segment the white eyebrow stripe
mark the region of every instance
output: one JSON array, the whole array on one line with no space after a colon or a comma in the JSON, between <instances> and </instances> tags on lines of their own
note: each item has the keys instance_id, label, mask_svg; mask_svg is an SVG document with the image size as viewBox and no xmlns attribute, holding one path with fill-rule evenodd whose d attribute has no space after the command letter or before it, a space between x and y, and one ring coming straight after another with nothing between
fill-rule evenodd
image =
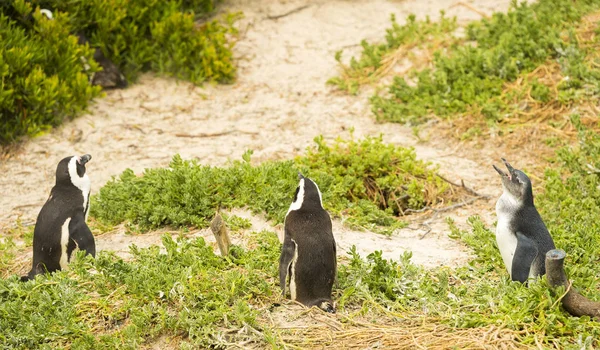
<instances>
[{"instance_id":1,"label":"white eyebrow stripe","mask_svg":"<svg viewBox=\"0 0 600 350\"><path fill-rule=\"evenodd\" d=\"M81 190L83 198L83 203L84 211L87 215L87 208L89 193L90 195L91 183L86 171L83 177L80 177L77 172L77 167L76 163L79 157L73 156L68 165L68 169L71 182L76 187Z\"/></svg>"},{"instance_id":2,"label":"white eyebrow stripe","mask_svg":"<svg viewBox=\"0 0 600 350\"><path fill-rule=\"evenodd\" d=\"M292 211L298 210L302 207L304 196L304 186L305 184L304 179L301 179L299 183L299 189L298 194L296 199L290 206L288 211L286 215L290 213Z\"/></svg>"}]
</instances>

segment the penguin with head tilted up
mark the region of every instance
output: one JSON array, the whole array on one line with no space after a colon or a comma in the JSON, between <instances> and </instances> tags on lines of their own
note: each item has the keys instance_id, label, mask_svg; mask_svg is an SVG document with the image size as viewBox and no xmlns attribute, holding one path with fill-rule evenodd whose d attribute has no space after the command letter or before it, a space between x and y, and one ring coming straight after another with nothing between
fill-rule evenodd
<instances>
[{"instance_id":1,"label":"penguin with head tilted up","mask_svg":"<svg viewBox=\"0 0 600 350\"><path fill-rule=\"evenodd\" d=\"M33 279L35 275L65 269L70 261L75 249L80 249L95 257L95 240L86 223L90 205L90 180L86 172L86 164L91 158L90 154L80 156L73 156L62 159L58 164L56 171L56 184L52 189L49 197L38 215L34 230L33 245L33 266L28 275L21 277L22 282Z\"/></svg>"},{"instance_id":2,"label":"penguin with head tilted up","mask_svg":"<svg viewBox=\"0 0 600 350\"><path fill-rule=\"evenodd\" d=\"M284 298L289 277L289 287L291 298L309 307L316 306L325 311L335 313L335 308L331 297L332 287L337 273L336 247L332 229L332 223L328 212L323 208L321 194L317 185L311 180L299 174L299 184L296 190L294 198L286 216L284 226L284 238L279 265L280 284Z\"/></svg>"},{"instance_id":3,"label":"penguin with head tilted up","mask_svg":"<svg viewBox=\"0 0 600 350\"><path fill-rule=\"evenodd\" d=\"M501 158L509 172L505 173L494 165L494 169L501 175L503 188L503 192L496 204L497 221L496 238L501 255L512 280L526 283L529 277L537 277L545 274L545 253L555 248L552 238L534 204L531 180L521 171L513 168L506 160Z\"/></svg>"}]
</instances>

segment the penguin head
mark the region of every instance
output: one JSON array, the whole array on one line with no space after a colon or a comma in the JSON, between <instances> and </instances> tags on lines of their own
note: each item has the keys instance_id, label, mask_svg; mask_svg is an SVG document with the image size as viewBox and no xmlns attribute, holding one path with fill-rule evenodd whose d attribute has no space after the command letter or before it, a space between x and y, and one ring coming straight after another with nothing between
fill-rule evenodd
<instances>
[{"instance_id":1,"label":"penguin head","mask_svg":"<svg viewBox=\"0 0 600 350\"><path fill-rule=\"evenodd\" d=\"M86 163L90 161L92 157L88 154L80 156L72 156L62 159L58 164L56 172L56 185L73 185L82 190L85 187L89 187L89 179L86 173Z\"/></svg>"},{"instance_id":2,"label":"penguin head","mask_svg":"<svg viewBox=\"0 0 600 350\"><path fill-rule=\"evenodd\" d=\"M291 211L298 210L302 208L317 208L322 209L322 196L317 184L310 179L304 176L300 173L298 173L299 183L296 189L293 201L288 211L288 213Z\"/></svg>"},{"instance_id":3,"label":"penguin head","mask_svg":"<svg viewBox=\"0 0 600 350\"><path fill-rule=\"evenodd\" d=\"M520 170L514 168L503 158L501 158L509 172L506 173L494 165L493 166L496 171L501 175L504 191L507 192L514 197L525 204L529 204L533 205L532 183L526 174Z\"/></svg>"}]
</instances>

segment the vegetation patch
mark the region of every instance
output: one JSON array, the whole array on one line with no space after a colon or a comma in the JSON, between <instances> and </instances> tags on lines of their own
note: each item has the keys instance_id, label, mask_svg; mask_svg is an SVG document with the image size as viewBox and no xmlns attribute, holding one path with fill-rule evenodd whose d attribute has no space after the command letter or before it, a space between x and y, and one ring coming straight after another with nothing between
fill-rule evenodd
<instances>
[{"instance_id":1,"label":"vegetation patch","mask_svg":"<svg viewBox=\"0 0 600 350\"><path fill-rule=\"evenodd\" d=\"M444 45L438 49L433 45L432 60L422 58L409 72L397 74L384 93L377 93L371 98L372 110L378 120L405 123L418 124L435 117L452 120L453 129L460 138L470 138L491 127L496 129L495 134L510 133L522 127L540 126L546 134L559 139L576 135L568 117L575 107L581 109L582 121L589 126L596 122L598 112L595 106L600 86L600 67L598 59L598 1L544 0L531 4L514 2L507 13L494 13L491 17L470 23L466 28L466 37L457 36L443 16L436 28L449 29L441 32ZM389 44L375 45L366 44L360 59L352 59L350 66L365 72L378 69L390 60L385 57L396 54L389 40L390 32L409 32L417 38L421 28L431 28L429 21L418 23L411 17L403 27L394 22L386 38ZM342 65L342 75L331 80L343 89L348 90L343 84L349 68ZM430 44L436 44L435 35ZM381 52L373 49L379 47Z\"/></svg>"},{"instance_id":2,"label":"vegetation patch","mask_svg":"<svg viewBox=\"0 0 600 350\"><path fill-rule=\"evenodd\" d=\"M90 77L100 69L93 58L93 49L100 48L105 56L119 67L128 80L134 80L143 71L154 71L198 83L213 81L227 83L236 78L232 57L233 36L236 32L233 23L239 15L228 15L225 21L210 20L200 24L196 21L214 9L215 0L182 1L178 0L158 1L117 0L113 1L78 1L16 0L0 4L0 43L0 144L8 144L23 135L35 135L77 115L86 108L90 100L100 94L100 88L89 84ZM76 34L85 34L90 44L79 45ZM52 21L41 14L39 9L49 9L53 11Z\"/></svg>"},{"instance_id":3,"label":"vegetation patch","mask_svg":"<svg viewBox=\"0 0 600 350\"><path fill-rule=\"evenodd\" d=\"M275 234L267 232L255 233L249 236L251 251L234 246L231 257L221 258L201 239L194 240L163 238L164 254L156 247L145 249L132 248L133 260L128 262L104 251L94 260L80 255L70 270L36 278L36 282L20 283L15 276L0 282L0 342L5 346L48 347L75 346L83 348L102 347L139 347L162 337L173 338L182 346L225 347L237 342L252 342L261 346L334 346L341 344L371 346L375 337L383 344L415 344L431 347L444 346L442 340L468 348L489 344L501 346L557 348L592 348L600 346L600 323L588 317L572 317L560 307L561 292L550 291L545 278L531 281L528 286L510 281L496 245L494 232L476 216L469 219L470 229L461 231L449 220L451 236L464 242L473 249L475 256L466 267L428 269L412 264L410 251L395 260L385 260L379 250L362 258L354 248L349 251L347 263L339 265L338 283L334 286L334 298L338 303L338 314L327 318L321 327L292 326L282 330L269 320L278 301L277 266L280 245ZM566 270L576 289L591 299L600 301L600 289L597 281L600 239L596 213L600 210L599 173L600 135L585 128L575 115L571 122L578 127L581 143L576 147L566 147L558 151L554 169L546 171L543 192L536 195L536 203L558 247L567 251ZM149 176L157 187L172 174L180 177L188 176L173 167L156 176L151 169L141 178ZM296 183L295 169L303 169L298 163L292 162L283 168L292 178L290 191ZM332 151L339 147L347 152L357 145L352 141L323 148ZM229 216L228 221L239 227L247 227L247 222ZM142 187L143 183L125 182L129 187L149 191L150 186ZM14 251L10 243L0 246L2 253ZM246 169L262 169L241 161ZM218 171L224 177L233 166ZM188 162L188 168L204 169ZM264 173L254 170L255 178ZM311 154L320 154L315 147Z\"/></svg>"},{"instance_id":4,"label":"vegetation patch","mask_svg":"<svg viewBox=\"0 0 600 350\"><path fill-rule=\"evenodd\" d=\"M467 266L456 269L443 268L427 270L410 263L410 253L406 253L399 261L384 260L379 251L362 258L354 251L350 251L350 263L340 267L340 304L360 309L367 316L374 309L390 317L428 320L432 318L454 329L499 327L496 335L508 332L520 345L555 348L592 348L600 345L600 322L586 317L572 317L560 307L561 293L550 292L545 277L526 286L510 280L496 244L494 232L476 216L469 219L471 230L459 230L450 219L451 237L461 240L472 248L476 256ZM600 196L597 191L600 184L600 164L597 160L600 153L600 136L582 125L578 117L574 116L571 122L579 129L580 139L579 147L565 147L558 151L553 168L546 171L543 192L536 196L536 204L550 231L557 247L567 252L566 271L575 288L592 300L600 300L600 286L597 279L598 271L600 239L596 212L600 211Z\"/></svg>"},{"instance_id":5,"label":"vegetation patch","mask_svg":"<svg viewBox=\"0 0 600 350\"><path fill-rule=\"evenodd\" d=\"M111 348L138 348L161 336L184 338L189 347L224 347L229 341L226 329L234 328L239 329L246 325L258 327L255 316L264 303L274 298L274 286L279 248L277 236L271 232L253 233L254 247L250 252L234 245L231 256L223 258L214 254L213 249L200 238L193 240L173 239L168 235L163 236L163 246L166 252L161 254L158 246L145 249L131 248L132 260L127 262L109 253L103 252L94 260L79 253L77 260L70 265L70 271L61 271L49 277L41 276L34 282L22 283L15 277L0 281L0 343L5 348L61 348L65 346L84 349Z\"/></svg>"},{"instance_id":6,"label":"vegetation patch","mask_svg":"<svg viewBox=\"0 0 600 350\"><path fill-rule=\"evenodd\" d=\"M342 51L338 51L335 57L341 68L340 76L329 79L328 83L352 94L357 94L362 85L375 82L390 72L399 61L407 57L410 61L412 68L428 66L431 57L429 53L442 48L447 48L460 40L451 35L458 26L455 18L446 18L442 10L440 22L432 22L428 16L425 21L418 21L414 15L408 16L406 25L399 25L396 20L395 15L391 16L392 27L386 30L386 42L381 44L371 44L364 40L360 44L363 50L358 59L352 57L348 66L341 62ZM419 54L416 50L425 51Z\"/></svg>"},{"instance_id":7,"label":"vegetation patch","mask_svg":"<svg viewBox=\"0 0 600 350\"><path fill-rule=\"evenodd\" d=\"M218 208L248 207L255 212L265 213L267 218L278 223L283 222L298 182L298 171L316 181L323 195L324 206L332 215L343 218L351 225L370 228L389 233L405 224L397 218L409 209L416 209L449 201L458 197L460 191L454 188L435 174L435 167L417 159L413 149L384 144L381 137L369 137L359 141L338 139L331 147L319 136L316 140L316 147L309 148L306 154L291 161L266 162L255 166L250 163L250 150L246 153L241 161L234 161L226 168L203 166L194 161L184 161L176 155L167 169L147 169L141 177L128 170L102 188L96 196L92 197L92 216L110 224L127 221L145 228L153 228L166 225L206 227Z\"/></svg>"}]
</instances>

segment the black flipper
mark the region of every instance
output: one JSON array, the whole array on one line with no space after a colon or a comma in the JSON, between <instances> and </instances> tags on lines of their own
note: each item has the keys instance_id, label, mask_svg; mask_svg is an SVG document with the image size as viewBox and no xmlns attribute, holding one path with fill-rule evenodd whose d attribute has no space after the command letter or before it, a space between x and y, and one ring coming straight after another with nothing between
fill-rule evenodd
<instances>
[{"instance_id":1,"label":"black flipper","mask_svg":"<svg viewBox=\"0 0 600 350\"><path fill-rule=\"evenodd\" d=\"M69 224L69 232L70 240L74 241L77 247L93 257L95 257L96 253L95 242L94 238L90 230L85 221L85 216L82 211L74 216L71 220ZM70 259L72 251L71 248L68 252Z\"/></svg>"},{"instance_id":2,"label":"black flipper","mask_svg":"<svg viewBox=\"0 0 600 350\"><path fill-rule=\"evenodd\" d=\"M339 288L339 281L337 277L337 249L335 239L333 242L333 255L335 260L334 265L334 282L335 286Z\"/></svg>"},{"instance_id":3,"label":"black flipper","mask_svg":"<svg viewBox=\"0 0 600 350\"><path fill-rule=\"evenodd\" d=\"M522 283L527 282L530 272L531 266L538 253L537 245L530 239L519 232L517 232L517 245L512 262L511 277L513 281L518 281Z\"/></svg>"},{"instance_id":4,"label":"black flipper","mask_svg":"<svg viewBox=\"0 0 600 350\"><path fill-rule=\"evenodd\" d=\"M285 298L287 279L295 251L296 245L294 241L286 235L282 248L279 264L279 268L280 286L282 290L282 294Z\"/></svg>"}]
</instances>

